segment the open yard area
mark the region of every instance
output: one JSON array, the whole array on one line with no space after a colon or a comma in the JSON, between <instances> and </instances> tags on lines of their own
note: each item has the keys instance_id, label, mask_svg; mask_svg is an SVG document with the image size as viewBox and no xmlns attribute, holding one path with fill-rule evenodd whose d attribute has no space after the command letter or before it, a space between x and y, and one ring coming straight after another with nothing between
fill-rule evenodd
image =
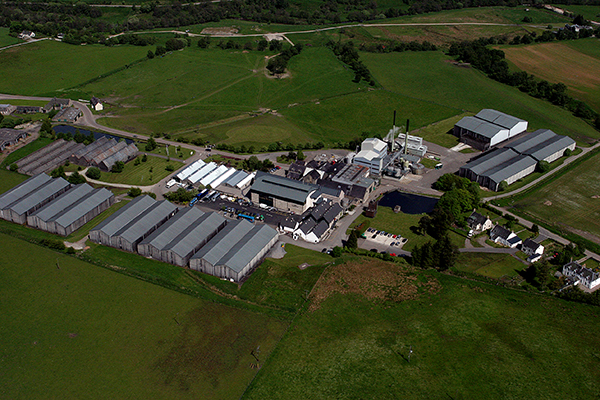
<instances>
[{"instance_id":1,"label":"open yard area","mask_svg":"<svg viewBox=\"0 0 600 400\"><path fill-rule=\"evenodd\" d=\"M590 233L600 238L600 183L598 179L600 172L600 164L599 159L600 155L597 154L553 181L527 194L524 198L518 196L517 201L507 204L524 213L532 215L549 224L561 227L572 228Z\"/></svg>"},{"instance_id":2,"label":"open yard area","mask_svg":"<svg viewBox=\"0 0 600 400\"><path fill-rule=\"evenodd\" d=\"M184 165L175 159L168 160L160 157L156 157L149 155L146 162L141 162L136 166L134 160L127 163L123 171L119 173L106 172L102 172L100 180L109 183L117 183L143 186L152 185L158 182L167 176L172 174ZM168 171L165 168L170 165L175 169Z\"/></svg>"},{"instance_id":3,"label":"open yard area","mask_svg":"<svg viewBox=\"0 0 600 400\"><path fill-rule=\"evenodd\" d=\"M506 46L501 49L506 53L506 58L522 70L553 83L564 83L572 96L589 104L598 112L600 112L600 57L596 57L584 53L571 46L569 42L559 42L557 43L547 43L524 46ZM600 47L600 42L595 37L584 40L595 44L595 47Z\"/></svg>"},{"instance_id":4,"label":"open yard area","mask_svg":"<svg viewBox=\"0 0 600 400\"><path fill-rule=\"evenodd\" d=\"M407 399L440 398L467 399L593 398L600 389L600 360L591 349L600 345L598 308L514 291L434 273L413 272L405 267L379 261L359 259L327 270L312 292L310 309L297 318L251 386L245 399L320 399L329 398L360 399L398 398ZM567 370L578 379L555 379Z\"/></svg>"},{"instance_id":5,"label":"open yard area","mask_svg":"<svg viewBox=\"0 0 600 400\"><path fill-rule=\"evenodd\" d=\"M513 277L518 275L518 272L526 268L526 265L509 254L481 253L461 253L458 258L454 268L459 271L470 272L493 278L499 278L503 276Z\"/></svg>"},{"instance_id":6,"label":"open yard area","mask_svg":"<svg viewBox=\"0 0 600 400\"><path fill-rule=\"evenodd\" d=\"M8 35L9 31L9 28L5 27L0 27L0 48L3 47L21 42L20 40L14 37Z\"/></svg>"},{"instance_id":7,"label":"open yard area","mask_svg":"<svg viewBox=\"0 0 600 400\"><path fill-rule=\"evenodd\" d=\"M0 244L3 256L0 262L0 288L3 294L3 311L0 315L3 372L0 378L0 398L46 399L70 397L74 398L185 399L224 399L239 398L257 371L249 366L256 361L250 352L260 346L260 358L266 358L279 339L287 325L287 321L195 298L119 274L2 234Z\"/></svg>"}]
</instances>

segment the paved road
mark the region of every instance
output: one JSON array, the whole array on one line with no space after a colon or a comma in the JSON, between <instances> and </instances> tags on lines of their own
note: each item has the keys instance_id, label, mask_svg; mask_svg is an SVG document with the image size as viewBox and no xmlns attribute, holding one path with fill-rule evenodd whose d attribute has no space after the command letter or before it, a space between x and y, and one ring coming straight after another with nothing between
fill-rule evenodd
<instances>
[{"instance_id":1,"label":"paved road","mask_svg":"<svg viewBox=\"0 0 600 400\"><path fill-rule=\"evenodd\" d=\"M45 40L50 40L50 38L48 38L44 37L44 38L28 40L28 41L21 42L16 44L10 45L4 47L0 47L0 51L5 50L11 48L20 46L37 42Z\"/></svg>"}]
</instances>

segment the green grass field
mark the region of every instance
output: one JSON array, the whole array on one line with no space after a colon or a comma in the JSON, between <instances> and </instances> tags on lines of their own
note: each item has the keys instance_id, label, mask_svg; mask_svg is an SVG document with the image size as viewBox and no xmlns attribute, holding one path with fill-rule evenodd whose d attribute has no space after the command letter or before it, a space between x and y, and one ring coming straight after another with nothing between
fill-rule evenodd
<instances>
[{"instance_id":1,"label":"green grass field","mask_svg":"<svg viewBox=\"0 0 600 400\"><path fill-rule=\"evenodd\" d=\"M12 78L0 81L0 93L46 96L80 96L81 92L67 90L73 87L98 76L109 72L145 57L148 49L134 46L119 46L111 48L99 45L76 46L54 41L43 41L2 51L0 59L0 70ZM53 71L49 75L46 71ZM80 62L86 60L85 64Z\"/></svg>"},{"instance_id":2,"label":"green grass field","mask_svg":"<svg viewBox=\"0 0 600 400\"><path fill-rule=\"evenodd\" d=\"M14 172L10 172L4 169L0 169L0 193L3 193L7 191L22 182L23 182L29 178L28 176L20 174Z\"/></svg>"},{"instance_id":3,"label":"green grass field","mask_svg":"<svg viewBox=\"0 0 600 400\"><path fill-rule=\"evenodd\" d=\"M573 303L464 280L435 273L410 272L388 263L358 260L352 265L329 269L313 291L311 302L319 304L299 316L254 381L244 399L380 399L384 398L417 399L469 399L594 398L600 389L600 358L595 350L600 344L597 322L598 312L596 307ZM578 379L556 379L565 372Z\"/></svg>"},{"instance_id":4,"label":"green grass field","mask_svg":"<svg viewBox=\"0 0 600 400\"><path fill-rule=\"evenodd\" d=\"M574 14L579 14L583 15L585 19L589 20L598 21L600 20L600 6L596 5L595 6L585 5L572 5L558 6Z\"/></svg>"},{"instance_id":5,"label":"green grass field","mask_svg":"<svg viewBox=\"0 0 600 400\"><path fill-rule=\"evenodd\" d=\"M571 113L548 102L537 99L521 92L517 89L492 80L475 69L459 67L451 63L451 59L440 52L404 52L406 53L382 54L361 53L361 56L379 83L387 90L407 99L413 99L432 103L432 106L453 108L459 107L464 111L476 113L485 108L492 108L529 121L529 130L544 128L550 129L559 134L568 135L579 141L583 141L600 138L600 133L578 118L574 117ZM430 82L439 82L435 86ZM420 121L416 117L417 127ZM410 114L412 126L413 117Z\"/></svg>"},{"instance_id":6,"label":"green grass field","mask_svg":"<svg viewBox=\"0 0 600 400\"><path fill-rule=\"evenodd\" d=\"M130 202L126 200L121 200L113 205L103 212L88 222L76 231L71 234L65 238L65 241L71 242L75 242L80 240L87 236L90 230L91 229L110 216L122 207Z\"/></svg>"},{"instance_id":7,"label":"green grass field","mask_svg":"<svg viewBox=\"0 0 600 400\"><path fill-rule=\"evenodd\" d=\"M454 268L459 271L470 272L493 278L499 278L503 276L517 276L518 272L526 268L527 266L513 257L509 254L483 253L461 253L458 258Z\"/></svg>"},{"instance_id":8,"label":"green grass field","mask_svg":"<svg viewBox=\"0 0 600 400\"><path fill-rule=\"evenodd\" d=\"M239 398L257 371L249 367L254 359L250 352L260 345L261 357L266 357L274 347L287 325L286 321L194 298L112 272L5 235L0 235L3 254L0 264L0 288L3 294L3 311L0 316L0 334L3 339L3 372L0 378L0 397L38 399L73 397L78 398L228 399Z\"/></svg>"},{"instance_id":9,"label":"green grass field","mask_svg":"<svg viewBox=\"0 0 600 400\"><path fill-rule=\"evenodd\" d=\"M574 228L600 236L600 184L597 179L600 169L599 156L596 155L549 183L531 192L526 196L509 205L520 211L540 219L552 225Z\"/></svg>"},{"instance_id":10,"label":"green grass field","mask_svg":"<svg viewBox=\"0 0 600 400\"><path fill-rule=\"evenodd\" d=\"M18 43L22 41L14 37L8 35L9 31L9 28L4 27L0 27L0 48Z\"/></svg>"},{"instance_id":11,"label":"green grass field","mask_svg":"<svg viewBox=\"0 0 600 400\"><path fill-rule=\"evenodd\" d=\"M170 161L166 159L158 157L149 156L146 162L142 162L136 166L133 161L128 162L125 166L124 170L120 173L102 172L99 180L108 183L116 183L133 185L146 186L154 184L171 174L172 174L184 165L173 157ZM175 170L171 171L165 170L167 165L173 166Z\"/></svg>"}]
</instances>

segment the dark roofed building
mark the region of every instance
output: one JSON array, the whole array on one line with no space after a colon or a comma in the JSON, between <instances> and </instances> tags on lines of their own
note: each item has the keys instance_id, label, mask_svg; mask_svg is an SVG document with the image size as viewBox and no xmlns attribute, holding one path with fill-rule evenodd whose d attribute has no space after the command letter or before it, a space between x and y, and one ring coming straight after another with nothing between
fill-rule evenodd
<instances>
[{"instance_id":1,"label":"dark roofed building","mask_svg":"<svg viewBox=\"0 0 600 400\"><path fill-rule=\"evenodd\" d=\"M310 196L314 192L320 188L316 185L308 184L283 177L260 172L258 172L249 192L251 199L254 203L272 206L280 210L293 212L301 214L313 205L313 201Z\"/></svg>"},{"instance_id":2,"label":"dark roofed building","mask_svg":"<svg viewBox=\"0 0 600 400\"><path fill-rule=\"evenodd\" d=\"M515 233L500 225L496 225L490 232L490 239L496 243L512 248L518 247L516 246L523 242Z\"/></svg>"},{"instance_id":3,"label":"dark roofed building","mask_svg":"<svg viewBox=\"0 0 600 400\"><path fill-rule=\"evenodd\" d=\"M27 138L27 132L21 130L6 128L0 128L0 151L4 151L6 147L13 146L23 139Z\"/></svg>"},{"instance_id":4,"label":"dark roofed building","mask_svg":"<svg viewBox=\"0 0 600 400\"><path fill-rule=\"evenodd\" d=\"M580 264L575 261L573 261L565 265L564 264L562 271L565 276L575 281L575 285L580 284L584 286L589 289L595 289L600 283L600 274L580 265Z\"/></svg>"},{"instance_id":5,"label":"dark roofed building","mask_svg":"<svg viewBox=\"0 0 600 400\"><path fill-rule=\"evenodd\" d=\"M72 123L76 122L78 118L83 114L78 108L72 107L68 107L62 109L54 116L53 121L58 122L63 122Z\"/></svg>"},{"instance_id":6,"label":"dark roofed building","mask_svg":"<svg viewBox=\"0 0 600 400\"><path fill-rule=\"evenodd\" d=\"M488 216L484 216L474 211L467 219L467 224L471 230L482 232L490 229L494 226L492 222Z\"/></svg>"},{"instance_id":7,"label":"dark roofed building","mask_svg":"<svg viewBox=\"0 0 600 400\"><path fill-rule=\"evenodd\" d=\"M37 113L41 111L41 107L37 106L16 106L16 109L12 112L15 114L33 114Z\"/></svg>"},{"instance_id":8,"label":"dark roofed building","mask_svg":"<svg viewBox=\"0 0 600 400\"><path fill-rule=\"evenodd\" d=\"M62 109L70 106L71 104L71 100L69 99L65 99L53 97L43 108L44 113L45 112L49 112L53 110L62 110Z\"/></svg>"}]
</instances>

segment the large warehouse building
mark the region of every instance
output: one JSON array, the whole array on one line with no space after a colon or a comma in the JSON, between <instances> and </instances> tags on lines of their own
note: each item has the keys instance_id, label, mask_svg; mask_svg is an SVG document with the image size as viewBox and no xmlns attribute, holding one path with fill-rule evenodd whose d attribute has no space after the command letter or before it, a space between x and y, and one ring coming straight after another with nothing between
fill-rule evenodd
<instances>
[{"instance_id":1,"label":"large warehouse building","mask_svg":"<svg viewBox=\"0 0 600 400\"><path fill-rule=\"evenodd\" d=\"M301 214L309 208L313 206L315 199L311 197L319 189L319 185L309 184L283 177L262 172L257 172L255 180L251 187L249 194L252 202L259 204L265 204L276 208L283 211L293 212L297 214Z\"/></svg>"},{"instance_id":2,"label":"large warehouse building","mask_svg":"<svg viewBox=\"0 0 600 400\"><path fill-rule=\"evenodd\" d=\"M90 231L90 239L95 242L133 252L165 262L185 267L189 264L191 268L220 277L240 281L261 262L278 239L278 232L266 225L254 225L244 220L229 221L216 212L204 213L193 206L179 210L167 201L157 202L146 195L135 199Z\"/></svg>"},{"instance_id":3,"label":"large warehouse building","mask_svg":"<svg viewBox=\"0 0 600 400\"><path fill-rule=\"evenodd\" d=\"M69 182L62 178L53 179L44 174L47 178L35 179L37 176L26 181L15 189L21 187L33 190L11 191L1 197L0 199L7 199L7 203L1 202L2 216L5 219L16 223L23 224L27 224L27 217L68 190L71 186ZM35 182L35 184L22 186L30 181ZM27 192L21 196L16 193ZM46 181L38 186L37 182ZM11 198L14 200L9 202Z\"/></svg>"},{"instance_id":4,"label":"large warehouse building","mask_svg":"<svg viewBox=\"0 0 600 400\"><path fill-rule=\"evenodd\" d=\"M527 130L528 122L492 109L483 109L479 113L472 117L470 116L462 118L454 127L454 134L459 137L461 141L469 145L474 148L484 151L508 139L524 132Z\"/></svg>"},{"instance_id":5,"label":"large warehouse building","mask_svg":"<svg viewBox=\"0 0 600 400\"><path fill-rule=\"evenodd\" d=\"M226 227L190 259L190 268L212 275L232 280L239 282L254 268L261 263L265 256L278 240L278 232L267 225L259 225L253 226L248 222L240 220L240 221L230 223L231 227Z\"/></svg>"},{"instance_id":6,"label":"large warehouse building","mask_svg":"<svg viewBox=\"0 0 600 400\"><path fill-rule=\"evenodd\" d=\"M114 194L105 188L94 189L89 184L82 184L73 187L46 205L27 217L27 224L33 227L46 231L64 236L67 236L78 229L115 203Z\"/></svg>"},{"instance_id":7,"label":"large warehouse building","mask_svg":"<svg viewBox=\"0 0 600 400\"><path fill-rule=\"evenodd\" d=\"M90 239L95 242L131 252L137 252L137 245L144 239L170 218L177 212L177 207L166 200L158 202L148 196L140 196L98 225L90 231Z\"/></svg>"},{"instance_id":8,"label":"large warehouse building","mask_svg":"<svg viewBox=\"0 0 600 400\"><path fill-rule=\"evenodd\" d=\"M557 135L553 131L546 129L540 129L514 141L505 146L521 154L529 155L537 161L541 161L552 162L563 156L567 149L573 151L576 146L576 142L568 136Z\"/></svg>"},{"instance_id":9,"label":"large warehouse building","mask_svg":"<svg viewBox=\"0 0 600 400\"><path fill-rule=\"evenodd\" d=\"M549 130L538 130L514 141L503 148L496 149L468 163L459 169L459 175L467 178L493 190L497 191L502 181L510 184L534 172L539 161L546 161L551 162L561 157L567 149L575 150L575 143L571 138L557 135Z\"/></svg>"}]
</instances>

